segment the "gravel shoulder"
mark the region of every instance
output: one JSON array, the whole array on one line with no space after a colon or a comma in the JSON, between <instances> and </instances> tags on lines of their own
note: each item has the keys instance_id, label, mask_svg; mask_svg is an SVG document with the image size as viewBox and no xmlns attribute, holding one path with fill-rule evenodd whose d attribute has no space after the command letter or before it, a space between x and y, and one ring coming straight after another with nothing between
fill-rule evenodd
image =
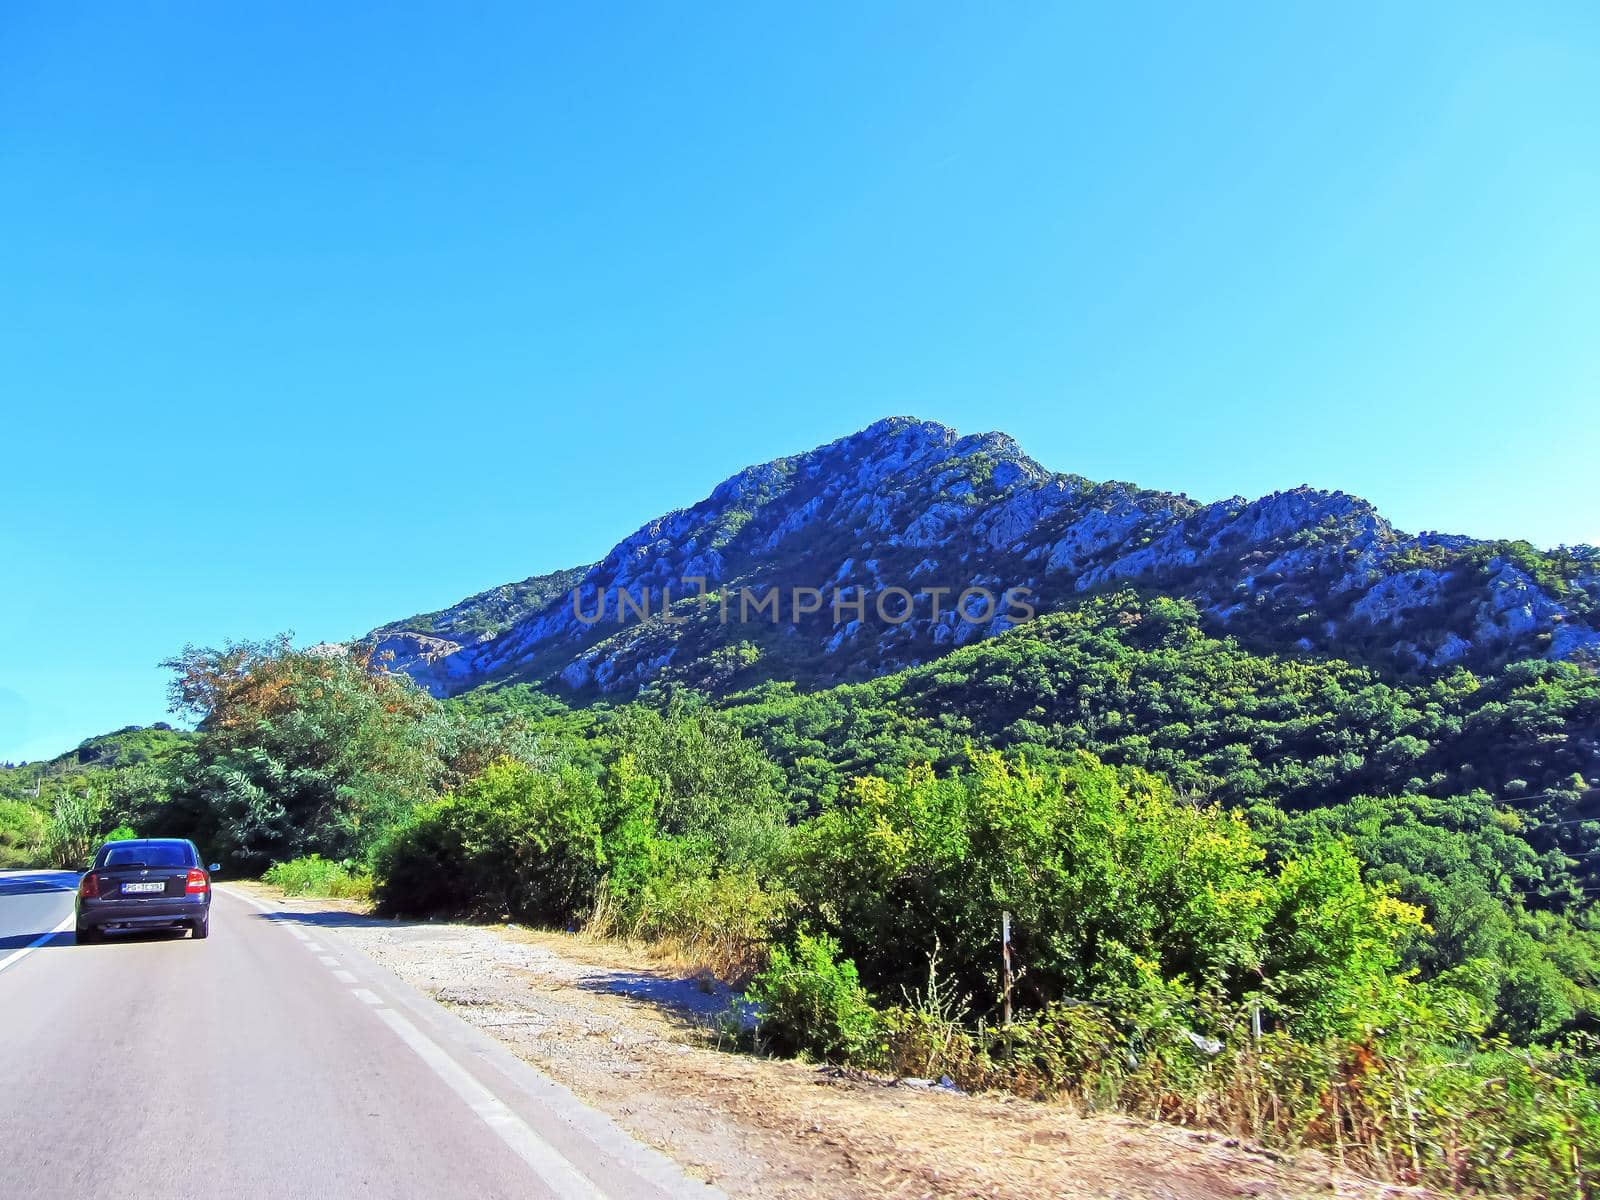
<instances>
[{"instance_id":1,"label":"gravel shoulder","mask_svg":"<svg viewBox=\"0 0 1600 1200\"><path fill-rule=\"evenodd\" d=\"M1288 1163L1216 1136L1117 1116L1081 1116L1063 1107L1000 1096L968 1096L719 1049L719 1018L734 1000L725 986L687 975L635 948L513 927L377 920L349 902L290 898L262 884L236 885L326 925L411 985L440 1001L615 1120L623 1128L737 1199L796 1200L824 1197L976 1197L1023 1200L1046 1196L1176 1200L1258 1197L1420 1195L1418 1191L1334 1176L1316 1155Z\"/></svg>"}]
</instances>

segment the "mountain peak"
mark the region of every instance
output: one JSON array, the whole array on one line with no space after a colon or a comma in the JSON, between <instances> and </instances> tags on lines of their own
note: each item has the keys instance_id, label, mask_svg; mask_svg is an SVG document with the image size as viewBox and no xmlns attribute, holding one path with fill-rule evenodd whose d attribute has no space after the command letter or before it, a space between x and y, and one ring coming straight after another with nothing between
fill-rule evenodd
<instances>
[{"instance_id":1,"label":"mountain peak","mask_svg":"<svg viewBox=\"0 0 1600 1200\"><path fill-rule=\"evenodd\" d=\"M1568 555L1531 560L1525 544L1492 544L1449 535L1400 535L1365 499L1303 485L1253 500L1237 496L1202 506L1184 496L1049 471L1000 431L965 435L937 422L893 415L810 451L747 467L722 481L702 502L647 521L592 566L494 590L441 613L388 626L368 636L431 690L447 694L493 679L527 678L579 692L626 693L659 679L718 689L778 676L819 683L867 677L927 660L976 638L997 635L1030 613L1069 608L1091 593L1130 586L1191 598L1218 629L1288 651L1357 656L1401 672L1424 672L1536 654L1560 657L1599 655L1600 567Z\"/></svg>"}]
</instances>

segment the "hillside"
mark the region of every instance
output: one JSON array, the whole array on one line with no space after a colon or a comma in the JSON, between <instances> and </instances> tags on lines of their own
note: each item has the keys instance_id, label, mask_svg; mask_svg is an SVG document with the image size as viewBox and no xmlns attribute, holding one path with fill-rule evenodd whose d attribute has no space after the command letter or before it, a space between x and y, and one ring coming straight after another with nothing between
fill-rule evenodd
<instances>
[{"instance_id":1,"label":"hillside","mask_svg":"<svg viewBox=\"0 0 1600 1200\"><path fill-rule=\"evenodd\" d=\"M1439 937L1414 960L1429 973L1470 962L1475 977L1524 1035L1600 1012L1600 948L1591 896L1600 892L1600 675L1572 664L1529 661L1482 680L1463 670L1431 681L1388 684L1374 670L1338 661L1254 654L1233 641L1206 637L1193 604L1124 592L1097 598L949 654L934 663L865 682L805 693L776 682L726 699L723 710L781 765L794 805L815 810L847 800L851 778L895 775L925 761L944 771L965 764L974 748L994 747L1037 763L1069 763L1078 751L1164 776L1191 802L1215 801L1245 813L1276 853L1289 855L1327 836L1348 838L1373 878L1389 881L1424 911Z\"/></svg>"},{"instance_id":2,"label":"hillside","mask_svg":"<svg viewBox=\"0 0 1600 1200\"><path fill-rule=\"evenodd\" d=\"M399 620L371 631L365 638L379 655L388 655L391 669L424 675L433 663L491 639L568 596L572 588L582 581L589 568L579 567L532 577L472 595L448 608Z\"/></svg>"},{"instance_id":3,"label":"hillside","mask_svg":"<svg viewBox=\"0 0 1600 1200\"><path fill-rule=\"evenodd\" d=\"M154 763L192 739L192 735L163 723L157 723L147 727L129 726L116 731L87 738L76 747L51 759L29 763L0 765L0 796L12 796L32 791L41 780L58 780L95 771L108 771Z\"/></svg>"},{"instance_id":4,"label":"hillside","mask_svg":"<svg viewBox=\"0 0 1600 1200\"><path fill-rule=\"evenodd\" d=\"M1480 790L1495 802L1557 823L1600 819L1600 676L1567 663L1528 662L1482 680L1462 671L1431 681L1391 684L1372 669L1335 660L1252 653L1233 640L1208 637L1193 604L1123 592L1096 598L918 667L862 683L803 693L786 684L772 684L728 697L724 707L790 771L795 798L825 806L849 777L921 762L957 766L970 742L1047 757L1086 748L1107 761L1160 773L1186 793L1240 806L1263 801L1295 812L1364 795L1456 795ZM1592 838L1572 850L1593 857L1594 883L1600 884L1600 847Z\"/></svg>"},{"instance_id":5,"label":"hillside","mask_svg":"<svg viewBox=\"0 0 1600 1200\"><path fill-rule=\"evenodd\" d=\"M651 520L591 567L539 577L470 598L450 610L377 629L366 637L436 695L454 694L488 682L533 681L574 697L626 696L657 680L726 692L780 678L811 686L866 679L932 660L958 646L1003 632L1028 614L1065 610L1084 597L1125 588L1188 598L1201 610L1208 631L1235 636L1251 648L1359 661L1394 677L1434 676L1460 666L1482 671L1530 657L1564 660L1600 657L1600 550L1588 546L1541 552L1525 543L1481 541L1458 535L1401 533L1359 497L1303 487L1249 501L1239 496L1203 505L1182 495L1048 471L1002 433L965 436L932 422L893 417L818 449L737 472L697 505ZM818 598L799 599L795 589L817 589Z\"/></svg>"},{"instance_id":6,"label":"hillside","mask_svg":"<svg viewBox=\"0 0 1600 1200\"><path fill-rule=\"evenodd\" d=\"M47 761L0 765L0 868L30 865L65 850L77 851L78 842L95 832L87 827L65 830L61 824L73 825L71 813L97 814L109 803L114 805L130 786L138 786L153 778L176 750L193 740L194 735L158 723L149 727L132 726L84 740L79 746Z\"/></svg>"}]
</instances>

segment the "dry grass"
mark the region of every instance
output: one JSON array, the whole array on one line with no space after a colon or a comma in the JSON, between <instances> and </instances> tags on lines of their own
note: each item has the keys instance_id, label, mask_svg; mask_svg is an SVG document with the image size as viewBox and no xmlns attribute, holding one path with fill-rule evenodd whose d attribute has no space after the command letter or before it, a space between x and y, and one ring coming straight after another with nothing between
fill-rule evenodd
<instances>
[{"instance_id":1,"label":"dry grass","mask_svg":"<svg viewBox=\"0 0 1600 1200\"><path fill-rule=\"evenodd\" d=\"M702 1024L688 1014L575 982L564 973L509 967L510 985L495 1002L542 1014L569 1009L569 1032L593 1046L582 1013L610 1017L632 1037L601 1033L613 1053L552 1054L549 1029L530 1039L516 1023L491 1030L537 1064L640 1135L737 1196L807 1200L819 1197L960 1196L1019 1200L1047 1196L1207 1199L1242 1196L1394 1195L1418 1193L1333 1174L1317 1155L1292 1163L1229 1139L1124 1117L1080 1115L1069 1108L1000 1096L968 1096L914 1087L867 1075L719 1052ZM593 969L592 980L614 972L671 974L619 945L529 931L509 931L505 939Z\"/></svg>"}]
</instances>

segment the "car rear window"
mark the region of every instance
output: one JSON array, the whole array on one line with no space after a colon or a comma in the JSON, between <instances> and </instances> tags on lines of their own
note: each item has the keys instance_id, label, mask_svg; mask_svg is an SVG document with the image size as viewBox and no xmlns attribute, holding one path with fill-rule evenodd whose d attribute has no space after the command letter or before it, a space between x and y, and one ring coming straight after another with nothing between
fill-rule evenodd
<instances>
[{"instance_id":1,"label":"car rear window","mask_svg":"<svg viewBox=\"0 0 1600 1200\"><path fill-rule=\"evenodd\" d=\"M196 861L189 846L182 843L132 843L107 847L102 856L101 867L115 867L138 863L151 867L193 866Z\"/></svg>"}]
</instances>

